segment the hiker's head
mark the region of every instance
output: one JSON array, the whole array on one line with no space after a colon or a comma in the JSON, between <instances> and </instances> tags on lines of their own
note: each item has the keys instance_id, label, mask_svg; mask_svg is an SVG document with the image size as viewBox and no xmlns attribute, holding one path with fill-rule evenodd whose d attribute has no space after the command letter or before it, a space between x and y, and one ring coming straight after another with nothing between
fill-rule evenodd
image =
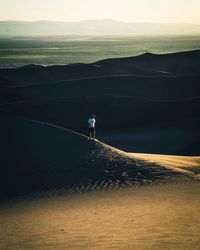
<instances>
[{"instance_id":1,"label":"hiker's head","mask_svg":"<svg viewBox=\"0 0 200 250\"><path fill-rule=\"evenodd\" d=\"M95 118L95 116L96 115L92 114L92 118Z\"/></svg>"}]
</instances>

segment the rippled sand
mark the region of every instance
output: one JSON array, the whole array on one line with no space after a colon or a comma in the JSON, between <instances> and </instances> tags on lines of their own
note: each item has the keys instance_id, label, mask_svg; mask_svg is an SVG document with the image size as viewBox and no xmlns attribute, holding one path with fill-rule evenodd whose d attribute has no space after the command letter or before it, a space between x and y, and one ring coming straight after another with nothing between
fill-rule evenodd
<instances>
[{"instance_id":1,"label":"rippled sand","mask_svg":"<svg viewBox=\"0 0 200 250\"><path fill-rule=\"evenodd\" d=\"M169 155L151 154L131 153L130 152L130 157L132 157L144 160L148 162L155 163L165 166L166 168L170 168L170 170L184 174L189 176L195 179L200 180L200 157L198 156L185 156Z\"/></svg>"},{"instance_id":2,"label":"rippled sand","mask_svg":"<svg viewBox=\"0 0 200 250\"><path fill-rule=\"evenodd\" d=\"M29 199L1 204L0 209L0 249L110 249L199 249L200 243L200 187L198 183L189 184L171 185L160 185L135 188L113 190L109 192L94 192L90 193L69 195L57 197Z\"/></svg>"}]
</instances>

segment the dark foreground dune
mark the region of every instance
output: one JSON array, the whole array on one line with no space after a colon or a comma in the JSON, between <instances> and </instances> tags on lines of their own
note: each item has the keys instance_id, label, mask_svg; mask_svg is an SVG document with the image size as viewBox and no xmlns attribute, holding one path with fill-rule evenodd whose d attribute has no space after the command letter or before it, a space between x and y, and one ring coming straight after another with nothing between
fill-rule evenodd
<instances>
[{"instance_id":1,"label":"dark foreground dune","mask_svg":"<svg viewBox=\"0 0 200 250\"><path fill-rule=\"evenodd\" d=\"M133 185L158 182L179 182L190 180L189 176L177 173L163 167L153 164L146 163L142 160L129 156L123 152L99 142L88 141L86 137L82 135L54 125L37 122L15 117L1 116L1 178L0 182L1 188L1 198L15 197L32 193L42 193L54 191L59 193L100 189L101 190Z\"/></svg>"}]
</instances>

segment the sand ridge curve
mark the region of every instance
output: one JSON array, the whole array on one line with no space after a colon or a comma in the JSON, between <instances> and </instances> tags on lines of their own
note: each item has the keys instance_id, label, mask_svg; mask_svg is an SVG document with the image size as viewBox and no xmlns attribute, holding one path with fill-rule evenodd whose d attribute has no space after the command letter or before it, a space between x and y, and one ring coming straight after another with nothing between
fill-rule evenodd
<instances>
[{"instance_id":1,"label":"sand ridge curve","mask_svg":"<svg viewBox=\"0 0 200 250\"><path fill-rule=\"evenodd\" d=\"M132 159L139 159L143 161L151 163L155 163L166 168L178 173L185 174L195 179L196 180L200 180L200 156L185 156L171 155L151 154L133 153L129 153L112 146L98 140L94 141L99 144L105 148L110 150L113 152L125 157ZM44 122L35 120L31 120L31 121L56 128L76 134L82 137L87 138L87 136L70 129L55 125L56 124L48 123ZM26 119L29 120L31 119Z\"/></svg>"}]
</instances>

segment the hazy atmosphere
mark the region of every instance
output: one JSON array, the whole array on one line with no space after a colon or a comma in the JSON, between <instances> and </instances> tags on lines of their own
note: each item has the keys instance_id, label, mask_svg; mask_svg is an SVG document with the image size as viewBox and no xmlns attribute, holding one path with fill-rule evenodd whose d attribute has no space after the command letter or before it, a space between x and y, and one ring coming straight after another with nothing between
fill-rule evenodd
<instances>
[{"instance_id":1,"label":"hazy atmosphere","mask_svg":"<svg viewBox=\"0 0 200 250\"><path fill-rule=\"evenodd\" d=\"M78 21L90 19L113 19L121 21L136 22L142 22L189 23L200 24L200 14L199 16L200 2L197 0L166 0L151 0L153 1L145 0L126 0L122 1L116 0L59 0L47 0L43 1L37 0L1 0L0 17L1 20L21 20L25 21L42 20L71 21Z\"/></svg>"}]
</instances>

